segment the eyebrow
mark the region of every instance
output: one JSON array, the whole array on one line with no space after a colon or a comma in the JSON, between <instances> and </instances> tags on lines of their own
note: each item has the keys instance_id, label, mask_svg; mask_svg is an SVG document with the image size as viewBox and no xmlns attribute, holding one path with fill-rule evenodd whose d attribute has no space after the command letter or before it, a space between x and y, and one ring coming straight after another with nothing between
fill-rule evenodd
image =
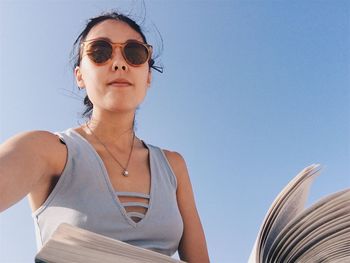
<instances>
[{"instance_id":1,"label":"eyebrow","mask_svg":"<svg viewBox=\"0 0 350 263\"><path fill-rule=\"evenodd\" d=\"M110 38L106 37L96 37L98 38L87 39L89 40L85 40L82 42L87 42L95 40L105 40L112 43L116 43L117 42L113 42ZM129 38L131 39L127 39L125 42L129 41L130 40L134 40L139 41L143 43L144 41L141 39L142 40L134 38Z\"/></svg>"}]
</instances>

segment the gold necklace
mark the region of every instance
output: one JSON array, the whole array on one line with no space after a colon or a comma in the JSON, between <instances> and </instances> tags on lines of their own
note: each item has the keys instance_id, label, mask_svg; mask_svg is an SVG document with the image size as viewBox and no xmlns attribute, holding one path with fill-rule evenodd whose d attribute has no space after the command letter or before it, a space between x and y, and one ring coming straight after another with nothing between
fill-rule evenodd
<instances>
[{"instance_id":1,"label":"gold necklace","mask_svg":"<svg viewBox=\"0 0 350 263\"><path fill-rule=\"evenodd\" d=\"M111 153L107 147L97 136L90 128L87 122L86 121L86 126L93 135L102 146L103 144L103 146L110 155L120 166L123 170L122 175L126 177L127 176L129 175L128 167L131 156L133 149L134 146L135 132L133 132L133 137L132 141L131 148L128 159L127 163L125 167L119 162L115 156Z\"/></svg>"}]
</instances>

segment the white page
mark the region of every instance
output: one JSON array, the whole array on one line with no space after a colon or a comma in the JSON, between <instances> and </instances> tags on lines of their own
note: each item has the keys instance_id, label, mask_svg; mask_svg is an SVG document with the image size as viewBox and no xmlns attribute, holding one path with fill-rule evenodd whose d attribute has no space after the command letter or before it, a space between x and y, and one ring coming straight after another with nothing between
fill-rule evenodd
<instances>
[{"instance_id":1,"label":"white page","mask_svg":"<svg viewBox=\"0 0 350 263\"><path fill-rule=\"evenodd\" d=\"M274 256L271 255L266 259L274 261L278 261L282 259L278 256L296 253L308 253L307 251L310 246L321 246L322 242L326 242L328 238L332 238L333 242L337 241L337 235L341 233L344 228L348 228L348 240L350 243L350 190L346 190L331 195L319 201L303 212L290 223L283 230L276 239L272 249L275 251Z\"/></svg>"},{"instance_id":2,"label":"white page","mask_svg":"<svg viewBox=\"0 0 350 263\"><path fill-rule=\"evenodd\" d=\"M49 240L38 253L36 257L38 259L42 259L47 262L64 263L76 262L89 263L99 262L110 263L118 262L123 263L151 263L162 262L177 263L184 262L156 252L139 247L133 246L124 242L100 235L68 224L62 223L57 229Z\"/></svg>"},{"instance_id":3,"label":"white page","mask_svg":"<svg viewBox=\"0 0 350 263\"><path fill-rule=\"evenodd\" d=\"M254 245L253 249L249 258L248 263L259 263L260 258L262 258L261 250L265 249L268 251L269 247L280 231L294 218L304 210L305 205L310 187L315 177L319 174L320 168L319 164L313 164L304 169L291 181L288 184L279 194L272 204L266 215Z\"/></svg>"}]
</instances>

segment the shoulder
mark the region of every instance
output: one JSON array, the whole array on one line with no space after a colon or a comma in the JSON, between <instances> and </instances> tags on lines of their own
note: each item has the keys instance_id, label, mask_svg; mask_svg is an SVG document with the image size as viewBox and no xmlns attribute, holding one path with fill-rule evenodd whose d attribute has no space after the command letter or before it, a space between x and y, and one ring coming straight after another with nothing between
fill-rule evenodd
<instances>
[{"instance_id":1,"label":"shoulder","mask_svg":"<svg viewBox=\"0 0 350 263\"><path fill-rule=\"evenodd\" d=\"M188 172L186 162L183 156L179 153L175 151L171 151L169 150L163 149L163 151L171 166L174 172L179 185L189 180Z\"/></svg>"},{"instance_id":2,"label":"shoulder","mask_svg":"<svg viewBox=\"0 0 350 263\"><path fill-rule=\"evenodd\" d=\"M44 148L51 149L51 147L56 147L60 145L58 138L58 136L51 132L42 130L35 130L31 131L28 131L19 133L8 139L6 142L13 144L19 144L33 147L34 148Z\"/></svg>"},{"instance_id":3,"label":"shoulder","mask_svg":"<svg viewBox=\"0 0 350 263\"><path fill-rule=\"evenodd\" d=\"M19 133L11 137L6 141L3 143L6 144L28 146L30 146L34 148L40 148L48 146L53 146L58 143L57 138L58 137L54 134L48 131L38 130L34 130L32 131L28 131Z\"/></svg>"},{"instance_id":4,"label":"shoulder","mask_svg":"<svg viewBox=\"0 0 350 263\"><path fill-rule=\"evenodd\" d=\"M162 149L168 160L172 166L176 166L177 168L181 168L181 166L186 166L186 163L184 158L179 152L167 150L168 149Z\"/></svg>"},{"instance_id":5,"label":"shoulder","mask_svg":"<svg viewBox=\"0 0 350 263\"><path fill-rule=\"evenodd\" d=\"M66 147L60 142L59 137L55 134L51 132L42 130L33 130L19 133L10 138L2 144L3 149L12 150L17 150L22 153L28 156L33 154L42 161L44 161L53 168L54 171L59 170L65 161L66 155Z\"/></svg>"}]
</instances>

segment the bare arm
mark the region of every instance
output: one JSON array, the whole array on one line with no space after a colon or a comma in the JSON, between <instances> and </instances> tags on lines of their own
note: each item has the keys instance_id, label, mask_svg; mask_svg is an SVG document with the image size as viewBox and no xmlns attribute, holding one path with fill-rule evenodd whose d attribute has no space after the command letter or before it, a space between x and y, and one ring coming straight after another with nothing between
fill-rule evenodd
<instances>
[{"instance_id":1,"label":"bare arm","mask_svg":"<svg viewBox=\"0 0 350 263\"><path fill-rule=\"evenodd\" d=\"M54 158L52 159L53 145L58 143L57 136L51 133L44 131L33 131L19 134L0 144L0 213L22 199L44 179L48 175L56 173L56 168Z\"/></svg>"},{"instance_id":2,"label":"bare arm","mask_svg":"<svg viewBox=\"0 0 350 263\"><path fill-rule=\"evenodd\" d=\"M184 230L179 249L179 255L181 259L189 263L205 263L209 262L209 258L207 248L205 237L201 222L196 208L194 196L185 161L179 153L173 152L165 151L167 157L176 175L178 184L177 195L178 206L184 222Z\"/></svg>"}]
</instances>

